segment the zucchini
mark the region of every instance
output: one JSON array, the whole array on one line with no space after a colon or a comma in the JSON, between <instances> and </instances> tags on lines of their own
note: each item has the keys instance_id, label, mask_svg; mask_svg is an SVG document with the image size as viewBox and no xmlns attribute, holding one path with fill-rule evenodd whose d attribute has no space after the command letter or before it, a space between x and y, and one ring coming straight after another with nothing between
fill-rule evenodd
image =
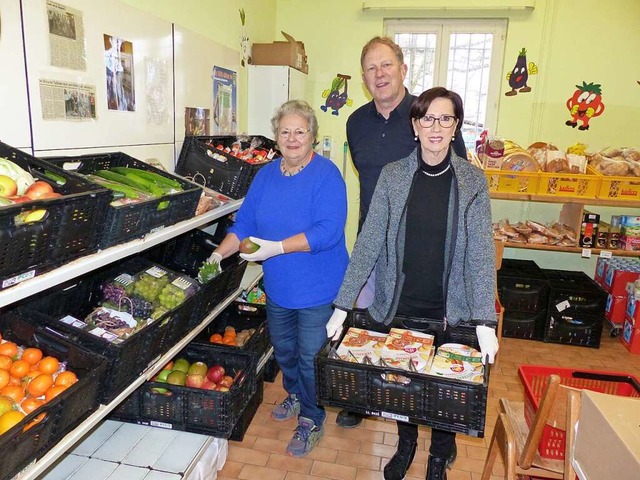
<instances>
[{"instance_id":1,"label":"zucchini","mask_svg":"<svg viewBox=\"0 0 640 480\"><path fill-rule=\"evenodd\" d=\"M54 182L59 185L65 185L67 181L67 179L60 175L56 173L52 172L48 170L44 170L43 176Z\"/></svg>"},{"instance_id":2,"label":"zucchini","mask_svg":"<svg viewBox=\"0 0 640 480\"><path fill-rule=\"evenodd\" d=\"M131 199L140 199L143 194L139 191L127 185L122 184L117 182L110 181L98 176L94 175L87 175L88 179L114 192L114 199L125 197Z\"/></svg>"},{"instance_id":3,"label":"zucchini","mask_svg":"<svg viewBox=\"0 0 640 480\"><path fill-rule=\"evenodd\" d=\"M120 167L113 167L109 170L125 175L128 173L142 178L162 186L170 187L174 189L182 190L182 185L177 181L154 172L136 168Z\"/></svg>"},{"instance_id":4,"label":"zucchini","mask_svg":"<svg viewBox=\"0 0 640 480\"><path fill-rule=\"evenodd\" d=\"M129 175L124 175L108 170L98 170L93 174L106 179L115 182L133 187L142 191L154 197L159 197L165 194L164 190L154 184Z\"/></svg>"}]
</instances>

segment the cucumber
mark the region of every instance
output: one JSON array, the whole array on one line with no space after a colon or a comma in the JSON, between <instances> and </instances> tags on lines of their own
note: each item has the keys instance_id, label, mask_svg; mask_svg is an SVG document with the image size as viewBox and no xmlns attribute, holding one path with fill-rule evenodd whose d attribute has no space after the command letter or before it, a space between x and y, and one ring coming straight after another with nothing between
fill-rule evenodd
<instances>
[{"instance_id":1,"label":"cucumber","mask_svg":"<svg viewBox=\"0 0 640 480\"><path fill-rule=\"evenodd\" d=\"M125 197L131 199L140 199L143 193L127 185L115 182L110 181L98 176L94 175L87 175L88 179L114 192L114 199Z\"/></svg>"},{"instance_id":2,"label":"cucumber","mask_svg":"<svg viewBox=\"0 0 640 480\"><path fill-rule=\"evenodd\" d=\"M132 174L162 186L162 185L176 189L182 190L181 184L177 181L171 178L166 177L157 173L141 169L136 168L120 167L113 167L109 170L125 175L128 173Z\"/></svg>"},{"instance_id":3,"label":"cucumber","mask_svg":"<svg viewBox=\"0 0 640 480\"><path fill-rule=\"evenodd\" d=\"M143 181L142 179L134 178L132 176L124 175L108 170L98 170L93 174L106 179L115 182L133 187L142 191L154 197L160 197L165 193L161 188L150 182Z\"/></svg>"},{"instance_id":4,"label":"cucumber","mask_svg":"<svg viewBox=\"0 0 640 480\"><path fill-rule=\"evenodd\" d=\"M50 180L54 181L56 184L61 185L65 185L67 181L64 177L56 173L52 172L48 170L44 170L43 176L44 176Z\"/></svg>"}]
</instances>

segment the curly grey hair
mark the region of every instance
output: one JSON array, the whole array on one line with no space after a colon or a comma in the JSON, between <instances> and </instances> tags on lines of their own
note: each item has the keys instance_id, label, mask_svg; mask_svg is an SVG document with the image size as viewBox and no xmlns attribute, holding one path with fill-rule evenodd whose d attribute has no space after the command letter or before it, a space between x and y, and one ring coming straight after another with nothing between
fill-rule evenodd
<instances>
[{"instance_id":1,"label":"curly grey hair","mask_svg":"<svg viewBox=\"0 0 640 480\"><path fill-rule=\"evenodd\" d=\"M272 131L275 139L277 139L279 126L281 120L284 116L291 115L297 115L306 119L308 123L310 132L314 140L316 140L319 128L315 112L311 106L305 100L291 100L281 105L275 112L271 120Z\"/></svg>"}]
</instances>

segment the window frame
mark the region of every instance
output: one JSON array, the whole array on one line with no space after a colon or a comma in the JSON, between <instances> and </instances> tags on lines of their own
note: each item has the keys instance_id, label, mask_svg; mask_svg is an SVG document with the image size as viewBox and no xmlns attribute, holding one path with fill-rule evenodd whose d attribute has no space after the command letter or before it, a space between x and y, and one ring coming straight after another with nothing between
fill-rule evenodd
<instances>
[{"instance_id":1,"label":"window frame","mask_svg":"<svg viewBox=\"0 0 640 480\"><path fill-rule=\"evenodd\" d=\"M486 116L484 123L484 129L491 132L496 132L497 128L499 108L499 103L504 76L502 72L503 68L508 21L503 19L384 19L384 30L386 35L394 39L396 34L409 33L436 34L436 50L434 70L434 85L447 85L447 77L450 41L450 34L455 33L493 33L487 97Z\"/></svg>"}]
</instances>

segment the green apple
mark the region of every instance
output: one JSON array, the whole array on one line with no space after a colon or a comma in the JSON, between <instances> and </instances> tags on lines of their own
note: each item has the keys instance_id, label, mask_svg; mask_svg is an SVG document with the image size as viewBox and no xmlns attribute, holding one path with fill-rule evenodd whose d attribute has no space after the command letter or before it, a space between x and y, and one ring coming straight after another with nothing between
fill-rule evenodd
<instances>
[{"instance_id":1,"label":"green apple","mask_svg":"<svg viewBox=\"0 0 640 480\"><path fill-rule=\"evenodd\" d=\"M178 358L174 363L173 367L173 371L180 371L186 374L189 370L190 364L185 358Z\"/></svg>"}]
</instances>

